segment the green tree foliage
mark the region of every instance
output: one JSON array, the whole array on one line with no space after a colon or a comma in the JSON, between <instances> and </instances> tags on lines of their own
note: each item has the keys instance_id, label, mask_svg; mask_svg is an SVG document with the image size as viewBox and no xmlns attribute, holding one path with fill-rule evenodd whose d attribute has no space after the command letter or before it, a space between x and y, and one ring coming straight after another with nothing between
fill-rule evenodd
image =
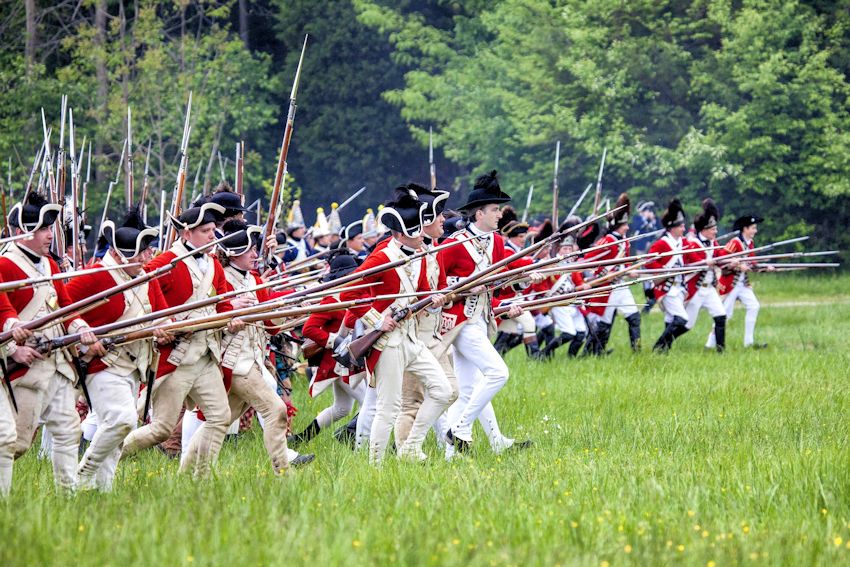
<instances>
[{"instance_id":1,"label":"green tree foliage","mask_svg":"<svg viewBox=\"0 0 850 567\"><path fill-rule=\"evenodd\" d=\"M551 184L555 140L562 141L560 181L564 208L593 177L604 146L610 150L603 184L609 198L624 190L659 201L679 194L694 210L701 198L711 195L720 201L727 221L752 209L765 215L770 237L806 231L814 227L831 242L847 241L825 218L850 220L846 201L850 164L845 157L850 119L847 112L847 15L825 3L813 7L797 2L703 0L691 3L642 1L503 0L472 16L455 18L453 27L441 30L416 13L405 14L373 0L354 0L360 20L392 38L396 60L414 66L406 73L404 87L386 92L384 98L399 106L411 129L419 138L428 123L436 126L445 154L473 174L493 168L501 170L507 185L520 195L531 182L539 187ZM547 211L552 194L540 191L533 205L538 212Z\"/></svg>"}]
</instances>

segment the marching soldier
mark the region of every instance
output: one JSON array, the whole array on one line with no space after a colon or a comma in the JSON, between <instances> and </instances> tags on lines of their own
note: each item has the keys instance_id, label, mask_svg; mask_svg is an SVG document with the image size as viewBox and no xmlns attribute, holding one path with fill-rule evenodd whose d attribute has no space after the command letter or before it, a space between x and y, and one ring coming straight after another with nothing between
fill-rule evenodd
<instances>
[{"instance_id":1,"label":"marching soldier","mask_svg":"<svg viewBox=\"0 0 850 567\"><path fill-rule=\"evenodd\" d=\"M740 300L746 310L745 321L744 348L762 349L767 347L767 343L755 343L754 333L760 305L751 285L748 272L757 265L746 262L738 262L724 269L719 282L719 291L723 299L727 320L731 318L734 310L735 301ZM758 224L762 222L763 218L753 215L747 215L738 218L733 225L733 230L739 233L726 244L726 251L731 254L755 248L754 238L758 231ZM718 343L716 329L710 335L705 346L712 349ZM774 267L768 267L767 271L774 271Z\"/></svg>"},{"instance_id":2,"label":"marching soldier","mask_svg":"<svg viewBox=\"0 0 850 567\"><path fill-rule=\"evenodd\" d=\"M9 494L11 488L17 435L14 410L10 397L10 391L7 383L0 387L0 498L3 498ZM0 329L6 329L6 321L17 316L5 293L0 292ZM29 338L32 333L19 327L18 331L22 339ZM0 353L4 358L6 353Z\"/></svg>"},{"instance_id":3,"label":"marching soldier","mask_svg":"<svg viewBox=\"0 0 850 567\"><path fill-rule=\"evenodd\" d=\"M55 484L61 489L75 490L80 427L80 420L75 408L77 393L71 356L66 349L43 355L34 348L10 342L5 347L5 355L24 367L9 372L14 398L17 402L15 459L21 456L30 448L40 419L53 437L52 461ZM15 234L31 233L30 237L10 244L0 259L0 274L5 281L35 278L61 273L59 267L49 254L53 239L53 225L61 209L60 205L48 204L44 198L33 192L28 195L26 202L16 204L9 213L9 225L15 229ZM8 293L8 299L14 311L5 319L3 330L8 332L23 323L35 320L72 302L62 281L55 280L17 289ZM68 333L82 333L82 344L92 345L97 341L83 318L77 316L66 325L55 323L33 333L18 329L12 334L16 341L24 342L29 335L48 340Z\"/></svg>"},{"instance_id":4,"label":"marching soldier","mask_svg":"<svg viewBox=\"0 0 850 567\"><path fill-rule=\"evenodd\" d=\"M294 446L308 442L325 429L351 412L355 401L363 408L366 391L366 384L363 380L364 372L353 373L334 358L334 349L340 345L344 338L340 334L345 312L344 308L336 311L316 312L311 315L303 326L302 335L323 348L308 361L317 368L310 383L309 391L310 397L315 397L328 388L332 388L334 404L321 411L311 423L302 431L290 437L289 441ZM331 259L329 272L322 278L323 282L332 281L349 274L357 268L359 264L353 255L339 253ZM339 302L339 292L321 299L320 305L331 305ZM401 442L396 431L397 443Z\"/></svg>"},{"instance_id":5,"label":"marching soldier","mask_svg":"<svg viewBox=\"0 0 850 567\"><path fill-rule=\"evenodd\" d=\"M219 333L211 331L200 331L162 347L157 373L157 380L152 395L152 423L131 432L124 441L123 456L127 456L166 440L172 432L187 396L200 407L204 414L206 421L192 439L179 469L183 472L190 472L197 478L206 476L221 447L226 429L230 424L230 411L220 366L221 356ZM159 280L167 305L171 307L229 291L222 267L216 258L206 253L198 253L185 258ZM207 203L199 207L188 209L172 221L179 230L180 238L172 247L145 266L146 270L151 271L214 240L215 223L224 212L224 208L213 203ZM223 312L248 306L253 302L247 298L239 298L232 301L221 301L214 305L196 309L182 314L184 318L208 315L215 311ZM244 329L245 322L233 319L227 329L234 333Z\"/></svg>"},{"instance_id":6,"label":"marching soldier","mask_svg":"<svg viewBox=\"0 0 850 567\"><path fill-rule=\"evenodd\" d=\"M615 289L605 298L599 298L594 302L608 305L590 307L589 310L597 320L595 337L589 344L592 353L599 355L605 353L615 316L619 313L624 317L627 323L630 342L633 351L639 351L641 338L640 315L629 287L623 286ZM596 245L605 247L586 256L585 261L611 260L630 256L630 242L624 240L628 232L631 215L631 207L628 195L623 192L616 202L615 208L625 206L625 208L608 215L608 232ZM594 270L595 277L603 277L612 269L619 269L618 267L602 266ZM622 277L610 281L613 285L622 282Z\"/></svg>"},{"instance_id":7,"label":"marching soldier","mask_svg":"<svg viewBox=\"0 0 850 567\"><path fill-rule=\"evenodd\" d=\"M368 330L379 329L385 333L378 341L365 363L377 390L376 412L370 434L370 462L380 465L386 452L390 435L401 408L403 373L408 372L422 382L425 389L425 398L406 440L398 449L399 458L417 461L425 460L427 456L421 449L427 431L451 402L452 389L448 379L434 356L418 337L416 318L410 318L397 322L393 317L394 310L405 308L416 301L415 297L400 297L396 299L377 299L370 305L349 309L345 318L345 328L353 329L357 320ZM382 210L379 218L391 231L391 237L385 246L371 253L357 271L363 271L413 255L422 246L424 235L422 231L423 217L427 205L407 193L394 200ZM363 279L363 283L377 283L373 287L343 291L341 301L378 296L433 291L429 285L426 260L422 258L397 268L383 271ZM432 298L433 308L440 308L445 297L436 293Z\"/></svg>"},{"instance_id":8,"label":"marching soldier","mask_svg":"<svg viewBox=\"0 0 850 567\"><path fill-rule=\"evenodd\" d=\"M708 250L719 245L716 240L719 212L714 202L710 199L705 199L702 204L703 211L694 218L695 234L690 236L685 243L687 252L684 256L684 264L704 263L706 268L689 277L687 284L686 310L688 315L687 330L693 329L700 309L705 309L713 319L716 338L716 352L723 352L725 348L726 312L717 290L717 274L716 259L722 256L723 250Z\"/></svg>"},{"instance_id":9,"label":"marching soldier","mask_svg":"<svg viewBox=\"0 0 850 567\"><path fill-rule=\"evenodd\" d=\"M230 382L228 397L230 410L230 422L237 420L249 407L253 407L263 420L264 442L275 473L282 473L288 468L286 434L288 423L286 404L268 384L275 381L265 364L268 333L275 334L270 320L266 329L253 324L235 332L225 332L222 344L222 366L226 381ZM249 290L263 282L254 271L260 246L259 239L262 229L237 220L230 220L223 227L223 233L227 238L218 244L219 250L218 257L223 268L228 290L245 290L239 297L252 303L264 302L276 297L266 289Z\"/></svg>"},{"instance_id":10,"label":"marching soldier","mask_svg":"<svg viewBox=\"0 0 850 567\"><path fill-rule=\"evenodd\" d=\"M107 491L111 488L123 441L137 423L136 405L140 384L145 378L154 358L153 345L146 341L138 341L116 347L108 352L103 350L99 343L86 354L88 358L86 383L93 407L97 412L97 430L77 469L79 488ZM144 225L137 208L128 213L120 226L110 221L106 221L101 232L105 242L102 247L108 249L102 260L94 264L93 268L135 264L139 265L84 275L71 280L67 286L71 299L77 301L129 281L143 272L142 265L150 261L152 257L151 243L157 236L157 230ZM85 314L88 322L95 326L130 320L166 308L166 302L158 283L155 279L110 297L105 305ZM158 341L164 344L170 339L166 333L157 330ZM126 328L130 331L145 327L145 324Z\"/></svg>"},{"instance_id":11,"label":"marching soldier","mask_svg":"<svg viewBox=\"0 0 850 567\"><path fill-rule=\"evenodd\" d=\"M652 349L657 352L668 352L676 338L688 331L688 314L684 307L685 291L683 287L683 275L675 274L656 282L655 295L665 315L665 328ZM647 269L670 269L683 267L683 257L681 253L685 251L683 236L686 229L684 211L678 199L673 199L662 217L662 226L666 229L666 233L650 247L650 253L662 254L672 252L680 252L648 262Z\"/></svg>"},{"instance_id":12,"label":"marching soldier","mask_svg":"<svg viewBox=\"0 0 850 567\"><path fill-rule=\"evenodd\" d=\"M461 453L468 452L472 439L472 426L486 408L508 380L509 374L508 367L489 340L488 331L495 323L493 313L491 291L473 287L471 295L444 307L440 331L443 336L443 348L453 346L455 370L458 379L460 394L447 413L447 456L451 457L455 450ZM498 183L496 170L477 179L465 205L461 209L466 219L467 227L446 240L446 244L463 239L470 239L463 243L440 251L439 258L444 270L441 274L441 288L481 271L508 257L501 234L495 233L501 214L500 205L510 201L510 196L503 192ZM514 440L501 436L493 414L492 418L481 422L485 429L494 430L490 445L497 453L514 446ZM514 304L507 314L513 318L522 314L522 308ZM532 283L538 283L543 277L539 274L531 271ZM509 268L521 267L512 263Z\"/></svg>"},{"instance_id":13,"label":"marching soldier","mask_svg":"<svg viewBox=\"0 0 850 567\"><path fill-rule=\"evenodd\" d=\"M365 258L366 255L363 234L363 221L359 220L348 225L343 229L339 245L340 249L349 251L348 253L358 258Z\"/></svg>"},{"instance_id":14,"label":"marching soldier","mask_svg":"<svg viewBox=\"0 0 850 567\"><path fill-rule=\"evenodd\" d=\"M524 311L521 315L515 318L506 318L499 320L497 336L494 345L499 355L504 355L512 348L520 344L525 344L526 352L530 359L538 359L542 356L537 338L535 321L531 312ZM502 210L502 216L499 222L499 232L504 237L506 253L510 254L520 251L524 246L524 242L528 232L528 225L519 221L517 214L511 206L505 206ZM502 288L495 294L499 302L508 302L516 297L521 290L527 288L527 285L511 285ZM517 266L531 266L534 262L529 258L521 258L515 262Z\"/></svg>"}]
</instances>

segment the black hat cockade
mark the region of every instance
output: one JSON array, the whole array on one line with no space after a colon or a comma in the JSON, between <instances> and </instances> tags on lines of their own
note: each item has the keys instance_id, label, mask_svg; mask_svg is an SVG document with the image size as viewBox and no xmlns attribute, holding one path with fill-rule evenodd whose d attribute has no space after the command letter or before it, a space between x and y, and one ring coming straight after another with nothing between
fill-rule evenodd
<instances>
[{"instance_id":1,"label":"black hat cockade","mask_svg":"<svg viewBox=\"0 0 850 567\"><path fill-rule=\"evenodd\" d=\"M212 202L208 202L195 206L183 211L176 219L169 213L172 222L178 230L190 229L194 229L204 224L220 222L224 220L224 216L226 209L222 206Z\"/></svg>"},{"instance_id":2,"label":"black hat cockade","mask_svg":"<svg viewBox=\"0 0 850 567\"><path fill-rule=\"evenodd\" d=\"M222 228L224 239L216 245L226 257L237 257L246 253L254 246L258 252L261 250L260 244L261 240L262 228L252 225L240 220L233 219L226 221Z\"/></svg>"},{"instance_id":3,"label":"black hat cockade","mask_svg":"<svg viewBox=\"0 0 850 567\"><path fill-rule=\"evenodd\" d=\"M734 222L733 227L733 231L740 231L749 226L763 222L764 218L754 215L747 215L740 217Z\"/></svg>"},{"instance_id":4,"label":"black hat cockade","mask_svg":"<svg viewBox=\"0 0 850 567\"><path fill-rule=\"evenodd\" d=\"M694 219L694 227L697 232L700 232L704 230L717 227L720 215L719 211L714 201L707 197L702 203L702 212L696 215Z\"/></svg>"},{"instance_id":5,"label":"black hat cockade","mask_svg":"<svg viewBox=\"0 0 850 567\"><path fill-rule=\"evenodd\" d=\"M626 193L622 193L618 198L613 209L619 209L607 215L608 231L612 231L623 225L627 225L630 223L631 215L631 205L629 197ZM620 207L625 207L621 209Z\"/></svg>"},{"instance_id":6,"label":"black hat cockade","mask_svg":"<svg viewBox=\"0 0 850 567\"><path fill-rule=\"evenodd\" d=\"M663 227L667 229L686 224L686 219L683 208L679 199L674 197L670 202L661 220Z\"/></svg>"},{"instance_id":7,"label":"black hat cockade","mask_svg":"<svg viewBox=\"0 0 850 567\"><path fill-rule=\"evenodd\" d=\"M497 178L497 171L494 170L489 173L478 177L468 198L466 203L459 209L465 213L475 208L489 204L499 204L511 201L511 197L502 191Z\"/></svg>"},{"instance_id":8,"label":"black hat cockade","mask_svg":"<svg viewBox=\"0 0 850 567\"><path fill-rule=\"evenodd\" d=\"M158 229L145 225L139 207L137 206L129 210L119 225L110 220L105 221L101 230L101 238L98 248L104 249L106 244L126 259L135 257L149 247L158 235Z\"/></svg>"},{"instance_id":9,"label":"black hat cockade","mask_svg":"<svg viewBox=\"0 0 850 567\"><path fill-rule=\"evenodd\" d=\"M42 196L34 192L30 192L24 202L18 203L13 206L8 215L8 219L10 226L21 229L26 232L34 232L42 228L49 227L54 223L62 209L60 205L50 203Z\"/></svg>"},{"instance_id":10,"label":"black hat cockade","mask_svg":"<svg viewBox=\"0 0 850 567\"><path fill-rule=\"evenodd\" d=\"M412 238L420 236L424 224L424 215L428 205L407 192L401 192L396 194L395 200L386 203L384 207L378 214L378 222L383 224L392 231L398 232Z\"/></svg>"}]
</instances>

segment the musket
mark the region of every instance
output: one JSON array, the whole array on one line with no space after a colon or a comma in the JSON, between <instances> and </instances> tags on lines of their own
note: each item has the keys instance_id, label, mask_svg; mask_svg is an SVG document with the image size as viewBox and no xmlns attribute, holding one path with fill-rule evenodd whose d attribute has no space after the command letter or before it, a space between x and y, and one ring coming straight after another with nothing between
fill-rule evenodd
<instances>
[{"instance_id":1,"label":"musket","mask_svg":"<svg viewBox=\"0 0 850 567\"><path fill-rule=\"evenodd\" d=\"M792 258L813 257L833 255L840 253L838 250L831 250L829 251L803 252L795 252L778 254L764 255L749 257L739 260L739 262L757 262L763 260L768 260L788 258ZM725 255L717 259L719 260L726 257Z\"/></svg>"},{"instance_id":2,"label":"musket","mask_svg":"<svg viewBox=\"0 0 850 567\"><path fill-rule=\"evenodd\" d=\"M91 169L92 147L92 143L90 140L89 143L87 161L86 178L83 184L82 191L80 197L80 202L81 223L85 225L87 217L87 198L88 186L90 181Z\"/></svg>"},{"instance_id":3,"label":"musket","mask_svg":"<svg viewBox=\"0 0 850 567\"><path fill-rule=\"evenodd\" d=\"M591 182L583 192L578 199L571 209L567 216L567 219L574 214L578 209L582 203L588 193L593 186Z\"/></svg>"},{"instance_id":4,"label":"musket","mask_svg":"<svg viewBox=\"0 0 850 567\"><path fill-rule=\"evenodd\" d=\"M217 151L218 162L219 166L220 174L220 179L222 182L226 181L225 174L225 168L224 164L222 160L222 156L220 151Z\"/></svg>"},{"instance_id":5,"label":"musket","mask_svg":"<svg viewBox=\"0 0 850 567\"><path fill-rule=\"evenodd\" d=\"M345 206L349 204L361 194L366 190L366 186L364 186L359 189L353 194L345 200L342 204L337 207L337 212L341 211Z\"/></svg>"},{"instance_id":6,"label":"musket","mask_svg":"<svg viewBox=\"0 0 850 567\"><path fill-rule=\"evenodd\" d=\"M60 308L41 317L23 323L20 327L31 330L39 329L52 324L59 320L88 307L93 303L108 299L113 296L163 276L172 269L181 261L194 254L201 253L225 240L227 236L204 245L172 259L169 263L149 272L145 272L121 284ZM0 345L7 343L12 337L12 331L11 330L0 333Z\"/></svg>"},{"instance_id":7,"label":"musket","mask_svg":"<svg viewBox=\"0 0 850 567\"><path fill-rule=\"evenodd\" d=\"M481 280L505 267L519 259L533 253L554 241L571 232L578 231L597 219L588 219L587 221L561 231L556 231L551 235L501 260L478 272L474 273L443 289L434 292L437 294L444 294L447 301L451 301L454 296L478 286ZM348 349L353 359L359 359L366 355L386 331L379 329L374 329L348 344ZM393 319L398 322L423 310L432 303L432 297L429 296L393 313ZM448 244L455 244L458 242L451 242Z\"/></svg>"},{"instance_id":8,"label":"musket","mask_svg":"<svg viewBox=\"0 0 850 567\"><path fill-rule=\"evenodd\" d=\"M751 254L785 245L804 241L809 239L809 236L803 236L773 243L733 253L726 254L717 258L713 258L716 264L725 263L734 258ZM688 265L698 265L707 263L707 260L702 260L691 264Z\"/></svg>"},{"instance_id":9,"label":"musket","mask_svg":"<svg viewBox=\"0 0 850 567\"><path fill-rule=\"evenodd\" d=\"M192 91L190 91L188 100L183 132L180 149L180 165L178 171L175 187L173 193L172 204L170 213L174 219L180 215L182 204L188 165L188 154L187 156L189 138L191 130L190 122L192 95ZM161 250L169 250L177 235L176 227L172 226L168 230L168 234L165 240L165 244ZM160 238L163 237L161 233Z\"/></svg>"},{"instance_id":10,"label":"musket","mask_svg":"<svg viewBox=\"0 0 850 567\"><path fill-rule=\"evenodd\" d=\"M167 195L165 189L161 189L161 194L159 214L159 224L158 228L159 247L160 251L168 250L163 246L165 245L164 240L165 216L165 204Z\"/></svg>"},{"instance_id":11,"label":"musket","mask_svg":"<svg viewBox=\"0 0 850 567\"><path fill-rule=\"evenodd\" d=\"M72 245L71 262L74 270L78 269L83 260L79 244L79 226L77 196L79 167L75 153L75 135L73 115L72 107L69 111L69 137L71 161L71 230ZM63 210L60 214L64 221L64 202L63 205ZM64 257L65 251L65 247L62 251Z\"/></svg>"},{"instance_id":12,"label":"musket","mask_svg":"<svg viewBox=\"0 0 850 567\"><path fill-rule=\"evenodd\" d=\"M202 163L199 163L196 172L194 179L192 193L188 202L193 203L197 199L198 195L198 186L201 172L202 168Z\"/></svg>"},{"instance_id":13,"label":"musket","mask_svg":"<svg viewBox=\"0 0 850 567\"><path fill-rule=\"evenodd\" d=\"M142 220L147 224L147 202L149 190L149 168L151 148L152 140L149 140L148 148L147 149L145 163L143 177L143 186L140 201L144 206L145 213Z\"/></svg>"},{"instance_id":14,"label":"musket","mask_svg":"<svg viewBox=\"0 0 850 567\"><path fill-rule=\"evenodd\" d=\"M118 266L105 266L98 268L91 268L39 277L0 282L0 292L7 292L41 283L59 280L59 279L66 280L81 276L130 267L140 266L142 264L136 263L129 263Z\"/></svg>"},{"instance_id":15,"label":"musket","mask_svg":"<svg viewBox=\"0 0 850 567\"><path fill-rule=\"evenodd\" d=\"M241 141L236 144L235 177L235 190L237 194L242 195L243 193L244 156L244 141Z\"/></svg>"},{"instance_id":16,"label":"musket","mask_svg":"<svg viewBox=\"0 0 850 567\"><path fill-rule=\"evenodd\" d=\"M531 184L528 191L525 208L522 217L521 222L524 223L527 221L529 209L531 204L534 186L535 185Z\"/></svg>"},{"instance_id":17,"label":"musket","mask_svg":"<svg viewBox=\"0 0 850 567\"><path fill-rule=\"evenodd\" d=\"M841 263L834 262L832 263L785 263L763 264L759 265L757 269L760 271L766 268L773 268L778 271L787 270L794 270L812 268L833 268L840 267Z\"/></svg>"},{"instance_id":18,"label":"musket","mask_svg":"<svg viewBox=\"0 0 850 567\"><path fill-rule=\"evenodd\" d=\"M97 234L99 236L105 223L114 186L119 182L125 156L128 141L124 140L115 179L109 184L101 216ZM93 257L96 257L99 250L97 243L94 250Z\"/></svg>"},{"instance_id":19,"label":"musket","mask_svg":"<svg viewBox=\"0 0 850 567\"><path fill-rule=\"evenodd\" d=\"M131 112L131 108L128 104L127 111L127 152L125 190L125 204L128 210L133 207L134 186L133 155L132 131Z\"/></svg>"},{"instance_id":20,"label":"musket","mask_svg":"<svg viewBox=\"0 0 850 567\"><path fill-rule=\"evenodd\" d=\"M559 227L558 218L558 203L559 199L558 174L559 165L560 141L557 141L556 146L554 170L553 183L553 194L552 217L552 223L554 227Z\"/></svg>"},{"instance_id":21,"label":"musket","mask_svg":"<svg viewBox=\"0 0 850 567\"><path fill-rule=\"evenodd\" d=\"M433 143L433 136L432 127L429 126L429 168L431 187L430 185L431 190L436 189L436 168L434 160Z\"/></svg>"},{"instance_id":22,"label":"musket","mask_svg":"<svg viewBox=\"0 0 850 567\"><path fill-rule=\"evenodd\" d=\"M600 165L597 178L596 189L594 202L593 215L596 215L601 201L602 179L606 157L607 157L607 147L604 147L603 154Z\"/></svg>"},{"instance_id":23,"label":"musket","mask_svg":"<svg viewBox=\"0 0 850 567\"><path fill-rule=\"evenodd\" d=\"M267 243L273 234L283 183L288 152L291 141L295 116L297 91L307 43L308 36L305 35L304 41L291 92L287 120L279 156L275 179L271 196L268 216L264 231L263 241ZM262 256L267 266L270 260L270 253L267 248Z\"/></svg>"},{"instance_id":24,"label":"musket","mask_svg":"<svg viewBox=\"0 0 850 567\"><path fill-rule=\"evenodd\" d=\"M38 170L44 154L46 142L43 141L41 146L38 151L32 167L26 184L24 189L24 193L22 202L26 202L28 196L30 192L35 174Z\"/></svg>"}]
</instances>

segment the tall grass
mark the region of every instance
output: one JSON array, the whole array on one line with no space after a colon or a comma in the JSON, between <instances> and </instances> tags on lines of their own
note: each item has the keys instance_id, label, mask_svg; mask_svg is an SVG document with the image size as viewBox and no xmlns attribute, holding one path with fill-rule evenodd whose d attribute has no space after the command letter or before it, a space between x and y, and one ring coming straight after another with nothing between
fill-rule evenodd
<instances>
[{"instance_id":1,"label":"tall grass","mask_svg":"<svg viewBox=\"0 0 850 567\"><path fill-rule=\"evenodd\" d=\"M17 463L13 494L0 508L0 565L268 565L301 564L330 565L439 564L443 565L760 564L830 564L850 562L850 453L848 445L850 305L841 301L848 277L814 279L784 276L757 279L758 290L764 304L777 300L829 301L812 308L763 307L756 337L771 344L767 351L742 349L743 311L729 322L729 351L722 356L702 350L710 320L707 316L664 357L648 352L662 325L658 311L644 319L645 348L637 357L628 351L625 325L619 320L612 335L613 354L606 358L529 363L518 349L508 355L512 378L494 402L504 433L536 441L531 450L494 456L478 430L472 458L446 464L430 439L425 450L433 457L423 466L390 461L378 471L324 433L309 446L318 460L284 478L274 478L257 430L224 447L214 480L199 485L177 474L177 464L152 451L120 465L114 493L63 497L54 493L49 465L28 454ZM307 400L302 382L296 389L297 427L303 427L330 399Z\"/></svg>"}]
</instances>

